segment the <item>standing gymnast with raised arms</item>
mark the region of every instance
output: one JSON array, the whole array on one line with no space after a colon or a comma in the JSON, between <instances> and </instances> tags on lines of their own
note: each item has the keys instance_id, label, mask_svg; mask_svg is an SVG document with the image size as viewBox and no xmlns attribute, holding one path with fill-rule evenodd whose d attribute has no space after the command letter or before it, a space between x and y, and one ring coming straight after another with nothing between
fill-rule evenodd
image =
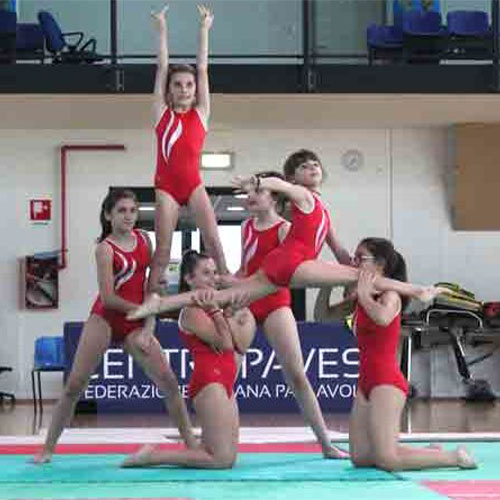
<instances>
[{"instance_id":1,"label":"standing gymnast with raised arms","mask_svg":"<svg viewBox=\"0 0 500 500\"><path fill-rule=\"evenodd\" d=\"M221 243L219 239L214 211L200 175L199 166L210 113L210 103L208 69L208 45L209 31L213 23L213 15L205 6L198 6L200 18L198 55L196 69L189 65L169 65L167 35L166 6L160 12L152 14L159 36L158 60L154 90L154 114L156 122L155 130L157 143L157 155L155 181L156 208L155 217L156 247L149 279L149 290L158 292L164 290L165 280L165 271L169 263L173 232L176 228L180 206L187 205L194 216L196 224L200 229L204 244L208 254L215 260L219 273L224 274L228 273Z\"/></svg>"}]
</instances>

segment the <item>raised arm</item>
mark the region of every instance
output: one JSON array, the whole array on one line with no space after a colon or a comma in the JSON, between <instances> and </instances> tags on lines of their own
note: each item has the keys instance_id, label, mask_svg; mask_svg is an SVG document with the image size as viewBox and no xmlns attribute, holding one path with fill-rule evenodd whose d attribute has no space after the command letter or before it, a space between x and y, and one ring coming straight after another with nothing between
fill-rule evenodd
<instances>
[{"instance_id":1,"label":"raised arm","mask_svg":"<svg viewBox=\"0 0 500 500\"><path fill-rule=\"evenodd\" d=\"M209 88L208 63L209 31L213 23L214 17L211 11L205 6L199 5L198 9L200 16L200 21L198 45L197 64L197 108L203 116L205 123L207 122L210 114L210 95Z\"/></svg>"},{"instance_id":2,"label":"raised arm","mask_svg":"<svg viewBox=\"0 0 500 500\"><path fill-rule=\"evenodd\" d=\"M337 260L340 264L347 265L351 265L352 261L351 257L349 253L345 247L341 243L337 233L334 228L330 225L330 229L326 237L326 242L334 254Z\"/></svg>"},{"instance_id":3,"label":"raised arm","mask_svg":"<svg viewBox=\"0 0 500 500\"><path fill-rule=\"evenodd\" d=\"M274 177L261 178L254 175L249 177L237 176L231 180L234 187L248 192L253 189L257 190L261 188L267 189L271 191L278 192L283 194L303 211L308 212L314 208L314 198L312 194L309 190L302 186L290 183L281 179Z\"/></svg>"},{"instance_id":4,"label":"raised arm","mask_svg":"<svg viewBox=\"0 0 500 500\"><path fill-rule=\"evenodd\" d=\"M161 11L151 13L153 21L158 34L157 65L154 89L154 96L153 111L156 123L158 122L166 105L166 85L168 73L168 37L166 15L169 6L165 6Z\"/></svg>"},{"instance_id":5,"label":"raised arm","mask_svg":"<svg viewBox=\"0 0 500 500\"><path fill-rule=\"evenodd\" d=\"M113 255L112 250L106 242L102 242L96 246L95 254L97 266L97 273L99 290L99 294L105 308L127 313L132 311L137 308L137 305L122 298L115 293L113 273Z\"/></svg>"}]
</instances>

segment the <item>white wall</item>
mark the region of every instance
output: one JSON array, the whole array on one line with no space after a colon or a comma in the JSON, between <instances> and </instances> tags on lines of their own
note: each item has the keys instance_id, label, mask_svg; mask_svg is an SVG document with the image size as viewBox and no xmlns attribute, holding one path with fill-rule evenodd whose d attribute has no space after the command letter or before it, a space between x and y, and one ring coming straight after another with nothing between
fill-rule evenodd
<instances>
[{"instance_id":1,"label":"white wall","mask_svg":"<svg viewBox=\"0 0 500 500\"><path fill-rule=\"evenodd\" d=\"M85 319L96 288L92 250L94 238L99 234L98 215L99 205L109 185L150 185L153 171L153 143L149 130L4 130L0 139L0 197L2 248L0 255L0 332L0 362L12 365L16 372L0 381L2 388L15 391L19 398L30 397L30 372L34 339L41 335L61 334L64 321ZM360 238L372 235L392 237L407 259L412 279L419 282L458 281L484 299L498 299L496 270L500 246L499 232L484 233L452 232L446 201L444 181L451 166L448 129L441 128L378 130L374 129L316 130L312 123L308 129L250 130L219 128L215 122L206 144L206 149L232 149L236 154L236 173L247 173L270 168L279 168L287 154L300 147L309 147L319 153L329 174L324 187L324 198L330 203L334 222L345 245L352 250ZM69 268L60 274L60 308L55 311L35 312L18 309L19 282L17 259L31 253L56 249L59 245L59 206L58 145L76 143L124 143L127 149L126 153L69 153ZM27 199L39 196L53 196L56 214L53 224L45 227L31 227L27 221ZM357 172L346 171L340 167L340 153L351 148L362 149L366 159L364 168ZM46 397L56 397L61 388L60 374L46 374L44 388ZM228 185L229 175L218 172L205 177L207 185ZM311 312L315 292L308 292L308 307Z\"/></svg>"}]
</instances>

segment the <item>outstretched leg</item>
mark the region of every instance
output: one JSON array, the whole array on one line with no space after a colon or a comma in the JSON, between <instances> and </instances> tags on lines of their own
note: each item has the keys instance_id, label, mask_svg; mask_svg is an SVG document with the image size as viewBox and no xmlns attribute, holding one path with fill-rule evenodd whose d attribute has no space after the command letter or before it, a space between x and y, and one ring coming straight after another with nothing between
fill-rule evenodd
<instances>
[{"instance_id":1,"label":"outstretched leg","mask_svg":"<svg viewBox=\"0 0 500 500\"><path fill-rule=\"evenodd\" d=\"M320 287L346 284L357 282L359 275L359 269L350 266L342 265L337 263L318 260L303 261L293 274L290 287ZM395 280L387 278L381 276L377 276L374 282L375 287L381 291L394 291L402 295L412 297L424 302L432 300L441 289L434 287L425 287Z\"/></svg>"},{"instance_id":2,"label":"outstretched leg","mask_svg":"<svg viewBox=\"0 0 500 500\"><path fill-rule=\"evenodd\" d=\"M304 364L296 321L290 308L284 307L270 313L263 325L264 332L280 363L286 380L293 392L304 418L315 434L322 448L323 454L326 458L347 458L348 454L332 446L319 404L304 369Z\"/></svg>"},{"instance_id":3,"label":"outstretched leg","mask_svg":"<svg viewBox=\"0 0 500 500\"><path fill-rule=\"evenodd\" d=\"M72 418L75 406L80 396L100 362L111 341L111 330L107 322L102 318L96 315L91 315L84 325L69 377L64 388L63 393L55 408L49 428L43 450L34 457L35 463L44 463L50 461L55 446L61 434Z\"/></svg>"},{"instance_id":4,"label":"outstretched leg","mask_svg":"<svg viewBox=\"0 0 500 500\"><path fill-rule=\"evenodd\" d=\"M250 277L240 281L233 287L221 290L214 291L214 299L222 306L230 305L235 298L244 298L247 303L257 300L278 290L278 287L269 282L263 273L258 272ZM192 304L197 291L190 291L181 294L164 297L160 297L155 294L151 294L142 305L127 315L127 319L138 319L168 311L178 310Z\"/></svg>"}]
</instances>

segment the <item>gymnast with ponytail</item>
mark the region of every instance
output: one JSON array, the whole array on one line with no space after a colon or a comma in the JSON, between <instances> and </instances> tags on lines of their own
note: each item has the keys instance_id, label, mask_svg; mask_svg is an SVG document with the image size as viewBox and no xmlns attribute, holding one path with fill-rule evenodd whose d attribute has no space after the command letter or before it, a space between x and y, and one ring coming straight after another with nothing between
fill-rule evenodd
<instances>
[{"instance_id":1,"label":"gymnast with ponytail","mask_svg":"<svg viewBox=\"0 0 500 500\"><path fill-rule=\"evenodd\" d=\"M353 324L358 343L360 364L357 393L350 418L349 431L350 455L355 467L376 467L387 471L418 470L442 467L475 468L476 464L465 448L460 446L452 451L446 451L437 446L418 448L399 444L400 421L408 392L408 383L398 366L397 353L401 327L401 314L409 300L392 290L380 291L374 286L377 278L384 277L403 282L407 281L406 265L403 257L388 240L381 238L366 238L357 246L352 263L360 270L357 288L357 296Z\"/></svg>"},{"instance_id":2,"label":"gymnast with ponytail","mask_svg":"<svg viewBox=\"0 0 500 500\"><path fill-rule=\"evenodd\" d=\"M55 447L61 434L72 418L76 404L111 343L121 344L162 392L167 409L189 449L199 444L193 434L186 406L178 388L178 381L168 362L160 345L154 334L155 319L139 320L128 320L125 315L142 303L145 297L146 273L151 261L152 253L151 243L147 233L134 227L138 217L138 203L135 195L131 190L112 190L103 200L100 216L102 230L95 249L99 293L84 325L70 372L61 396L54 410L44 445L34 458L34 462L38 464L50 462Z\"/></svg>"}]
</instances>

